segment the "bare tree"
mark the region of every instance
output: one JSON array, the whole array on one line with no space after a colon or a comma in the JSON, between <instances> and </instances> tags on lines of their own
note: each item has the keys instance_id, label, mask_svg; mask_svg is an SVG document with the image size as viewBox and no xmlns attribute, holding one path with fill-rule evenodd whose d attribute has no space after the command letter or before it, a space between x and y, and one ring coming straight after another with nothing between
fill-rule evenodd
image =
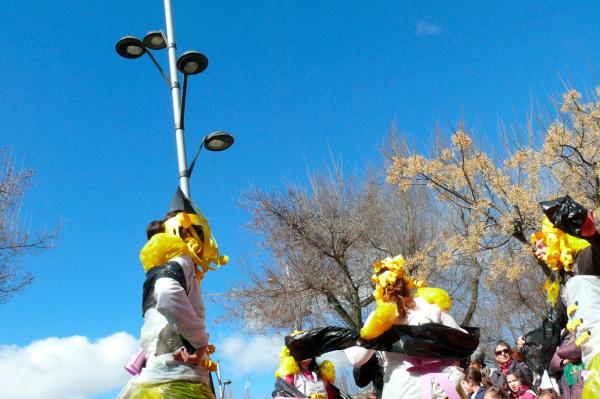
<instances>
[{"instance_id":1,"label":"bare tree","mask_svg":"<svg viewBox=\"0 0 600 399\"><path fill-rule=\"evenodd\" d=\"M560 118L551 123L539 136L541 140L536 140L530 125L525 137L509 137L505 133L504 151L493 149L484 150L475 144L462 123L452 136L450 146L434 146L431 158L418 153L409 154L397 150L392 154L387 181L403 190L427 186L440 202L449 223L448 228L442 235L438 252L416 256L448 270L438 275L451 277L446 280L464 313L463 323L480 322L498 335L513 335L519 329L526 328L542 315L539 309L544 309L540 281L552 273L545 264L536 262L529 242L531 233L540 228L541 212L537 202L551 196L568 194L592 208L599 205L600 175L600 102L582 103L580 94L572 90L564 95ZM497 312L499 302L510 310ZM498 320L489 318L491 310Z\"/></svg>"},{"instance_id":2,"label":"bare tree","mask_svg":"<svg viewBox=\"0 0 600 399\"><path fill-rule=\"evenodd\" d=\"M23 195L31 186L33 174L33 170L18 170L14 168L13 162L7 149L0 149L0 303L5 303L14 295L22 290L33 281L33 276L29 273L20 271L19 258L31 253L35 253L41 250L51 248L59 230L31 235L25 231L19 222L19 214Z\"/></svg>"},{"instance_id":3,"label":"bare tree","mask_svg":"<svg viewBox=\"0 0 600 399\"><path fill-rule=\"evenodd\" d=\"M429 219L433 214L424 209L432 203L420 189L401 194L378 180L372 173L359 182L355 177L345 178L340 169L334 165L333 170L328 173L310 175L310 191L288 184L283 192L267 192L256 189L246 194L243 204L253 216L248 228L262 239L261 246L266 254L262 269L248 268L244 282L231 288L229 295L229 316L247 320L252 327L297 328L334 322L353 328L361 328L364 311L373 301L371 284L372 264L376 259L400 253L409 256L421 247L433 234Z\"/></svg>"}]
</instances>

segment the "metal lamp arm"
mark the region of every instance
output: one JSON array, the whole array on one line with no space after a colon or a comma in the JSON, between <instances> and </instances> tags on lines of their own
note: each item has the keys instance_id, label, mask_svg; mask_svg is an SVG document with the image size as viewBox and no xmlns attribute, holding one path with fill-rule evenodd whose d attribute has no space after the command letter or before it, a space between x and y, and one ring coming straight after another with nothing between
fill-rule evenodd
<instances>
[{"instance_id":1,"label":"metal lamp arm","mask_svg":"<svg viewBox=\"0 0 600 399\"><path fill-rule=\"evenodd\" d=\"M158 70L165 81L170 88L171 86L171 82L169 78L167 76L164 71L158 63L152 54L147 48L145 52L149 56L152 62Z\"/></svg>"}]
</instances>

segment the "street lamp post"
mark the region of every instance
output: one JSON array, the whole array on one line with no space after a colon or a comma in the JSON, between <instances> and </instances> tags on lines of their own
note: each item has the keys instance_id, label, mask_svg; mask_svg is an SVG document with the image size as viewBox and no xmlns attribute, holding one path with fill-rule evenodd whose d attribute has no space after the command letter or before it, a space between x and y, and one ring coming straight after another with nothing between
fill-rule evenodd
<instances>
[{"instance_id":1,"label":"street lamp post","mask_svg":"<svg viewBox=\"0 0 600 399\"><path fill-rule=\"evenodd\" d=\"M186 197L190 198L189 175L187 168L187 164L184 127L181 123L181 117L182 113L180 91L176 62L176 48L171 1L169 0L164 0L165 16L167 32L167 44L169 61L170 79L170 83L173 105L174 121L177 151L179 176L180 186Z\"/></svg>"},{"instance_id":2,"label":"street lamp post","mask_svg":"<svg viewBox=\"0 0 600 399\"><path fill-rule=\"evenodd\" d=\"M179 175L179 186L187 198L191 200L189 181L194 164L201 148L213 151L221 151L230 147L235 140L229 133L220 131L204 136L189 170L186 153L184 124L186 92L188 75L194 75L202 72L208 67L208 59L202 54L196 51L188 51L184 53L177 59L171 0L164 0L165 16L167 33L166 38L161 31L151 31L145 36L143 41L133 36L126 36L119 40L116 46L117 53L126 59L135 59L147 54L170 88L172 100ZM165 73L152 54L151 50L160 50L168 47L169 71L170 78ZM181 93L178 72L183 73L183 93Z\"/></svg>"}]
</instances>

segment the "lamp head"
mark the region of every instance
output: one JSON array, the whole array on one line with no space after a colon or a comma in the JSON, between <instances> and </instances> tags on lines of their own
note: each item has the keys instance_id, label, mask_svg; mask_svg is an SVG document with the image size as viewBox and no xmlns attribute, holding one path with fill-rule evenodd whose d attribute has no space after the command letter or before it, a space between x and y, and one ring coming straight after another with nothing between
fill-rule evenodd
<instances>
[{"instance_id":1,"label":"lamp head","mask_svg":"<svg viewBox=\"0 0 600 399\"><path fill-rule=\"evenodd\" d=\"M134 59L143 56L146 51L144 45L141 40L136 37L132 36L125 36L117 42L115 47L118 54L123 57L129 59Z\"/></svg>"},{"instance_id":2,"label":"lamp head","mask_svg":"<svg viewBox=\"0 0 600 399\"><path fill-rule=\"evenodd\" d=\"M187 75L191 75L198 74L202 72L206 69L208 65L208 61L207 57L200 53L196 51L187 51L181 55L177 61L177 67L179 71Z\"/></svg>"},{"instance_id":3,"label":"lamp head","mask_svg":"<svg viewBox=\"0 0 600 399\"><path fill-rule=\"evenodd\" d=\"M214 151L222 151L228 149L234 142L234 137L228 133L223 131L217 131L206 136L203 141L204 146L207 150Z\"/></svg>"},{"instance_id":4,"label":"lamp head","mask_svg":"<svg viewBox=\"0 0 600 399\"><path fill-rule=\"evenodd\" d=\"M143 41L144 47L154 50L159 50L163 49L167 47L167 41L161 30L156 30L147 33L144 37Z\"/></svg>"}]
</instances>

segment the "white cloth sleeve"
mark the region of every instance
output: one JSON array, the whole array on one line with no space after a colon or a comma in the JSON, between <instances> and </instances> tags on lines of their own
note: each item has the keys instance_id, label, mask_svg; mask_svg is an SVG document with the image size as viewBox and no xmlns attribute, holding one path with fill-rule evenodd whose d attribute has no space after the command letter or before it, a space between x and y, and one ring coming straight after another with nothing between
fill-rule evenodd
<instances>
[{"instance_id":1,"label":"white cloth sleeve","mask_svg":"<svg viewBox=\"0 0 600 399\"><path fill-rule=\"evenodd\" d=\"M208 344L208 336L206 332L204 317L200 317L195 310L183 287L175 280L167 277L156 279L154 294L157 302L156 309L164 316L171 327L176 333L180 334L196 348L199 348Z\"/></svg>"},{"instance_id":2,"label":"white cloth sleeve","mask_svg":"<svg viewBox=\"0 0 600 399\"><path fill-rule=\"evenodd\" d=\"M372 357L375 352L373 349L367 349L362 347L354 346L343 350L350 363L355 367L359 367L366 363Z\"/></svg>"},{"instance_id":3,"label":"white cloth sleeve","mask_svg":"<svg viewBox=\"0 0 600 399\"><path fill-rule=\"evenodd\" d=\"M446 326L454 328L466 333L466 331L460 327L453 317L448 313L443 311L441 313L441 323Z\"/></svg>"}]
</instances>

